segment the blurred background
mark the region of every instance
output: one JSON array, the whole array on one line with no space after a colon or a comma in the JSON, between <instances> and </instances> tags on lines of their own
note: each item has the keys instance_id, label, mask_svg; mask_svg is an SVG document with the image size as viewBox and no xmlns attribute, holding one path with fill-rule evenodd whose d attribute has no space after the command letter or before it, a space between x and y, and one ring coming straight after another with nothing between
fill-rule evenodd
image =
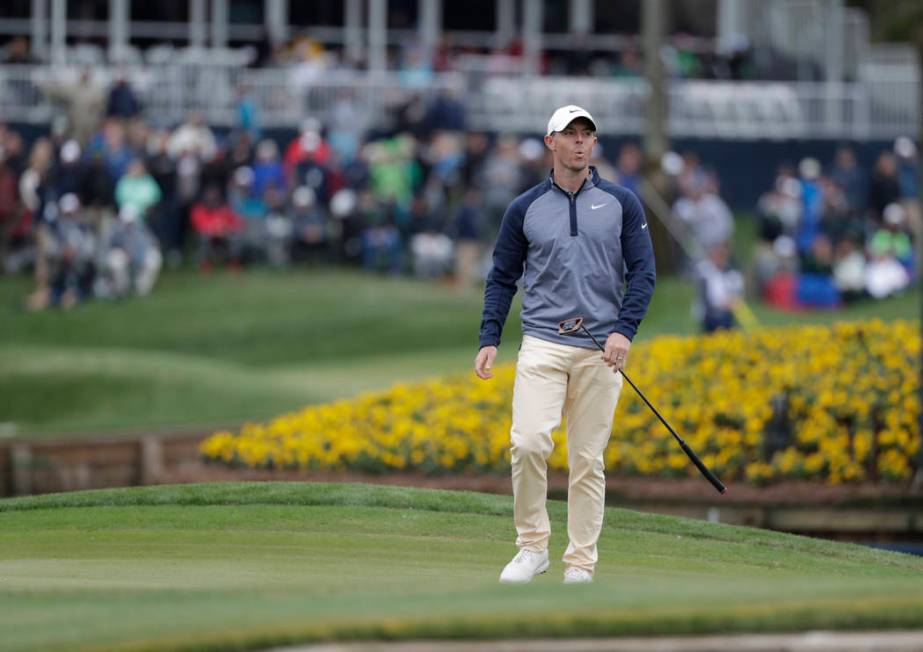
<instances>
[{"instance_id":1,"label":"blurred background","mask_svg":"<svg viewBox=\"0 0 923 652\"><path fill-rule=\"evenodd\" d=\"M475 353L484 279L502 214L513 198L548 175L551 161L540 137L554 108L575 102L591 111L600 127L595 163L601 174L638 193L649 213L658 261L658 289L638 340L732 329L830 323L860 319L905 320L919 317L920 205L920 49L923 44L923 5L909 1L757 0L343 0L162 0L6 0L0 11L0 495L162 480L181 467L197 478L200 442L215 430L417 379L468 372ZM919 340L910 349L905 438L890 475L873 470L844 480L897 479L905 484L869 494L906 493L919 461ZM516 307L506 327L500 361L513 361L519 337Z\"/></svg>"}]
</instances>

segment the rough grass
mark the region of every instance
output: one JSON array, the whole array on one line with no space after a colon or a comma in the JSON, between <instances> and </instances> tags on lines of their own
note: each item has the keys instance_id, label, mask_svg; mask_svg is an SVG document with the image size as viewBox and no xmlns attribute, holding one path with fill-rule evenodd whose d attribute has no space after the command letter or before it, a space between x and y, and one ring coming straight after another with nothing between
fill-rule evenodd
<instances>
[{"instance_id":1,"label":"rough grass","mask_svg":"<svg viewBox=\"0 0 923 652\"><path fill-rule=\"evenodd\" d=\"M566 515L564 503L550 502L553 530L551 571L526 587L499 586L496 575L514 551L510 497L365 485L286 483L236 483L107 490L0 500L0 627L3 649L211 650L250 649L291 642L361 638L409 639L422 637L477 638L540 636L584 636L797 630L809 628L923 627L923 560L909 556L778 533L609 508L601 541L597 583L584 587L560 586Z\"/></svg>"}]
</instances>

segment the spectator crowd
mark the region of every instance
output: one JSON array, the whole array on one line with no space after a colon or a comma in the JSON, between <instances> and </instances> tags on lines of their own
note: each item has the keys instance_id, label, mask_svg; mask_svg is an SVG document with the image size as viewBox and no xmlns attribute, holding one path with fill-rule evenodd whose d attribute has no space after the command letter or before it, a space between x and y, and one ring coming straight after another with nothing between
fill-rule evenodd
<instances>
[{"instance_id":1,"label":"spectator crowd","mask_svg":"<svg viewBox=\"0 0 923 652\"><path fill-rule=\"evenodd\" d=\"M814 158L803 159L797 167L781 166L773 187L761 197L758 207L759 237L755 253L754 281L768 302L788 307L833 307L862 297L883 298L906 290L918 272L921 218L918 190L919 165L916 145L908 137L895 140L893 150L880 152L871 173L861 167L853 150L845 146L838 149L833 159L826 168Z\"/></svg>"},{"instance_id":2,"label":"spectator crowd","mask_svg":"<svg viewBox=\"0 0 923 652\"><path fill-rule=\"evenodd\" d=\"M119 298L150 293L162 267L192 263L205 273L217 266L347 263L382 273L453 279L463 285L481 280L504 210L518 194L546 177L552 163L541 140L467 131L463 105L447 91L433 97L414 96L368 132L347 94L327 116L306 118L294 136L264 134L244 88L240 94L238 127L218 134L195 113L171 129L148 122L130 85L122 77L103 90L86 74L75 84L44 85L42 90L60 103L61 111L48 134L27 145L19 132L0 125L0 261L7 272L34 270L35 287L26 304L35 311L55 304L67 308L89 298ZM917 154L913 141L899 138L892 152L882 152L871 176L860 167L851 148L841 148L826 172L813 158L780 169L775 184L758 202L759 235L747 284L772 303L787 306L833 306L860 296L884 297L904 289L911 280L917 265L921 223L917 186ZM690 152L663 157L675 236L682 240L700 289L697 312L705 331L732 326L744 292L744 277L730 257L735 219L720 195L719 178ZM601 174L640 194L643 152L628 142L611 159L599 144L594 162Z\"/></svg>"}]
</instances>

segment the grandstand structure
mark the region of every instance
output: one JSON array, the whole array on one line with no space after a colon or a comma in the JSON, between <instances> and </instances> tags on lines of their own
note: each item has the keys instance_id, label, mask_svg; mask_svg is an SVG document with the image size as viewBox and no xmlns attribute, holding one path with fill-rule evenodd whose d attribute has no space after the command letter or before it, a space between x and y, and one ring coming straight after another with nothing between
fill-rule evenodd
<instances>
[{"instance_id":1,"label":"grandstand structure","mask_svg":"<svg viewBox=\"0 0 923 652\"><path fill-rule=\"evenodd\" d=\"M641 76L561 75L543 69L543 58L551 51L565 54L578 49L600 58L639 49L637 1L569 0L479 0L469 3L471 16L462 16L450 0L251 1L201 0L179 3L144 3L127 0L19 0L0 8L0 39L28 38L32 61L0 64L0 121L45 124L55 115L41 88L46 83L77 78L87 67L102 84L124 74L140 97L153 123L176 124L196 110L215 126L234 126L241 89L254 101L264 128L293 128L309 114L323 118L347 97L368 124L414 95L448 93L464 104L470 129L535 133L551 107L573 102L591 106L609 134L626 136L643 132L648 82ZM745 49L756 65L757 76L744 80L672 77L668 86L670 136L742 140L811 138L865 141L919 135L920 76L917 52L911 45L871 44L867 16L839 0L711 0L696 3L698 16L681 27L697 30L664 43L663 57L679 47L703 54ZM301 36L337 53L337 65L320 66L316 60L277 63L260 55ZM439 47L456 53L448 70L407 76L399 67L400 51L415 47L427 61ZM789 62L782 72L767 72L778 62ZM510 43L517 43L516 55L503 53ZM174 6L158 14L149 5ZM619 10L631 18L619 24Z\"/></svg>"}]
</instances>

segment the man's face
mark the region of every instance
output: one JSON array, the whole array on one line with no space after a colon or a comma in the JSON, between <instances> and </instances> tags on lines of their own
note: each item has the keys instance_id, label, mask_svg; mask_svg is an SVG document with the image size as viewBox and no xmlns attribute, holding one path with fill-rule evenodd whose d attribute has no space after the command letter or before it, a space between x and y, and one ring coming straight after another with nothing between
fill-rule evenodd
<instances>
[{"instance_id":1,"label":"man's face","mask_svg":"<svg viewBox=\"0 0 923 652\"><path fill-rule=\"evenodd\" d=\"M555 162L570 170L578 172L587 168L592 156L592 151L597 141L595 131L591 122L584 118L577 118L560 131L545 137L545 143L553 153Z\"/></svg>"}]
</instances>

